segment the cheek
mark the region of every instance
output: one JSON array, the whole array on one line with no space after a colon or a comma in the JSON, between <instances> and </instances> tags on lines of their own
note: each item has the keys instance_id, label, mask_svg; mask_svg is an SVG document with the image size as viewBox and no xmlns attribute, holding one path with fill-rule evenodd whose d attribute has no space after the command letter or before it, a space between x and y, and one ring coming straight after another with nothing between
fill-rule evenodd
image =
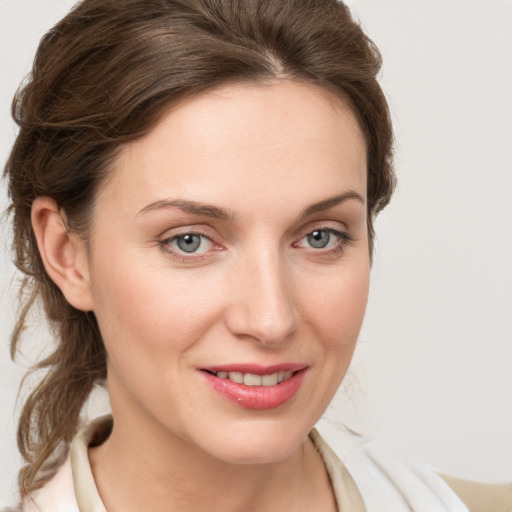
<instances>
[{"instance_id":1,"label":"cheek","mask_svg":"<svg viewBox=\"0 0 512 512\"><path fill-rule=\"evenodd\" d=\"M311 292L304 296L303 308L305 321L309 326L308 338L316 340L314 363L315 372L311 374L315 384L310 401L315 404L315 410L318 418L322 415L338 389L348 370L355 349L365 312L367 302L369 286L369 268L364 265L347 266L341 265L330 277L320 280Z\"/></svg>"},{"instance_id":2,"label":"cheek","mask_svg":"<svg viewBox=\"0 0 512 512\"><path fill-rule=\"evenodd\" d=\"M95 282L93 289L94 308L109 355L119 344L124 348L130 345L130 352L138 352L144 357L151 357L158 359L162 352L181 351L199 339L217 313L216 307L220 299L212 294L220 288L213 286L205 287L203 279L199 276L181 275L164 266L150 266L144 260L124 258L119 261L111 260L107 263L100 263L94 268Z\"/></svg>"},{"instance_id":3,"label":"cheek","mask_svg":"<svg viewBox=\"0 0 512 512\"><path fill-rule=\"evenodd\" d=\"M369 289L369 268L364 265L348 270L343 270L338 274L327 279L313 288L307 296L307 301L304 305L305 315L309 316L309 321L315 326L315 330L323 341L325 348L331 351L347 351L351 354L357 340L365 313Z\"/></svg>"}]
</instances>

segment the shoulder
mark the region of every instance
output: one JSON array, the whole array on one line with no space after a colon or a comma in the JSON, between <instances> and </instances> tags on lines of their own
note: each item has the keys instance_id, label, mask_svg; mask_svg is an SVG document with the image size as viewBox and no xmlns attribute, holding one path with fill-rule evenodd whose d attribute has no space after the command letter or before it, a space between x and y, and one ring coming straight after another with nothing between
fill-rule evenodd
<instances>
[{"instance_id":1,"label":"shoulder","mask_svg":"<svg viewBox=\"0 0 512 512\"><path fill-rule=\"evenodd\" d=\"M79 510L75 496L70 456L68 457L53 478L40 489L36 491L23 503L22 512L79 512Z\"/></svg>"},{"instance_id":2,"label":"shoulder","mask_svg":"<svg viewBox=\"0 0 512 512\"><path fill-rule=\"evenodd\" d=\"M458 512L512 512L512 488L505 485L478 483L439 474L427 465L389 452L377 439L369 439L350 432L336 432L334 437L330 436L335 452L321 437L316 430L310 436L323 458L335 489L339 482L343 482L343 472L347 472L355 485L351 487L344 486L343 491L353 497L357 492L364 504L362 510L369 512L387 510L401 511ZM347 508L351 510L360 510L361 508Z\"/></svg>"},{"instance_id":3,"label":"shoulder","mask_svg":"<svg viewBox=\"0 0 512 512\"><path fill-rule=\"evenodd\" d=\"M512 486L501 484L490 484L461 479L445 475L440 475L443 479L465 504L468 508L470 512L512 512Z\"/></svg>"},{"instance_id":4,"label":"shoulder","mask_svg":"<svg viewBox=\"0 0 512 512\"><path fill-rule=\"evenodd\" d=\"M97 418L82 428L74 437L68 457L55 474L42 488L35 491L23 502L21 507L13 509L0 510L0 512L79 512L85 510L99 512L106 512L95 485L88 457L88 446L100 444L109 434L112 427L112 417L108 415L103 417Z\"/></svg>"}]
</instances>

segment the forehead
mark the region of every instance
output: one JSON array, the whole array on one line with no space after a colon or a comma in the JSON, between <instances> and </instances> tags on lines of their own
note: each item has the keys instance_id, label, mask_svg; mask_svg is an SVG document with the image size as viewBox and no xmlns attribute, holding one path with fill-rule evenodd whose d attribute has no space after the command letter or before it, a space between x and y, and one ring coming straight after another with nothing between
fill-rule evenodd
<instances>
[{"instance_id":1,"label":"forehead","mask_svg":"<svg viewBox=\"0 0 512 512\"><path fill-rule=\"evenodd\" d=\"M310 201L311 195L326 196L345 189L354 189L366 198L366 150L364 138L357 121L348 106L330 92L314 85L286 81L264 84L229 84L187 99L172 107L148 135L123 147L113 166L111 178L99 195L112 195L128 209L136 208L138 203L173 196L213 202L229 198L232 203L246 203L251 197L256 201L280 200L279 195L293 192L298 201Z\"/></svg>"}]
</instances>

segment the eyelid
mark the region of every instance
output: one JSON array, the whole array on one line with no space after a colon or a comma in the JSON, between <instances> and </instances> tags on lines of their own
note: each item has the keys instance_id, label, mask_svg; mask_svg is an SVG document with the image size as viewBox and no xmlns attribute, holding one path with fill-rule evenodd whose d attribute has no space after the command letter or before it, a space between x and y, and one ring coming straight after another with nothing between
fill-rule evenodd
<instances>
[{"instance_id":1,"label":"eyelid","mask_svg":"<svg viewBox=\"0 0 512 512\"><path fill-rule=\"evenodd\" d=\"M166 240L170 239L174 237L182 236L188 234L192 234L201 235L213 240L215 237L214 230L208 226L203 224L197 225L192 224L188 225L180 225L179 227L171 228L167 228L156 237L161 240Z\"/></svg>"},{"instance_id":2,"label":"eyelid","mask_svg":"<svg viewBox=\"0 0 512 512\"><path fill-rule=\"evenodd\" d=\"M298 231L298 235L297 240L302 238L309 234L315 231L319 231L324 230L339 234L344 236L351 237L351 231L346 224L340 221L332 219L330 220L324 219L320 219L309 223L302 227Z\"/></svg>"}]
</instances>

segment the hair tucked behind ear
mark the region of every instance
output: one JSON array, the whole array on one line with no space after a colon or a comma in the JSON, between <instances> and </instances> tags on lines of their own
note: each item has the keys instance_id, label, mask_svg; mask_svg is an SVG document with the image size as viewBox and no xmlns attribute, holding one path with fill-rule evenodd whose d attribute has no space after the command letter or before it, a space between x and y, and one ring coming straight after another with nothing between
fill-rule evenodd
<instances>
[{"instance_id":1,"label":"hair tucked behind ear","mask_svg":"<svg viewBox=\"0 0 512 512\"><path fill-rule=\"evenodd\" d=\"M41 302L57 342L53 353L35 366L47 372L24 405L19 424L18 444L27 464L21 471L19 480L22 497L46 482L57 449L67 444L77 430L79 413L94 384L106 378L106 355L94 314L72 308L44 270L30 221L32 203L37 196L51 196L66 216L68 228L87 242L95 197L120 146L147 133L174 102L230 81L267 81L274 78L309 82L329 89L352 108L365 135L368 155L368 233L372 250L374 216L389 202L395 182L392 167L392 130L387 104L376 78L381 64L379 52L354 21L344 3L331 0L84 0L42 38L30 77L13 100L13 116L20 130L5 169L12 204L9 209L13 217L15 263L25 276L19 318L12 336L12 356L18 349L27 314L36 300Z\"/></svg>"}]
</instances>

